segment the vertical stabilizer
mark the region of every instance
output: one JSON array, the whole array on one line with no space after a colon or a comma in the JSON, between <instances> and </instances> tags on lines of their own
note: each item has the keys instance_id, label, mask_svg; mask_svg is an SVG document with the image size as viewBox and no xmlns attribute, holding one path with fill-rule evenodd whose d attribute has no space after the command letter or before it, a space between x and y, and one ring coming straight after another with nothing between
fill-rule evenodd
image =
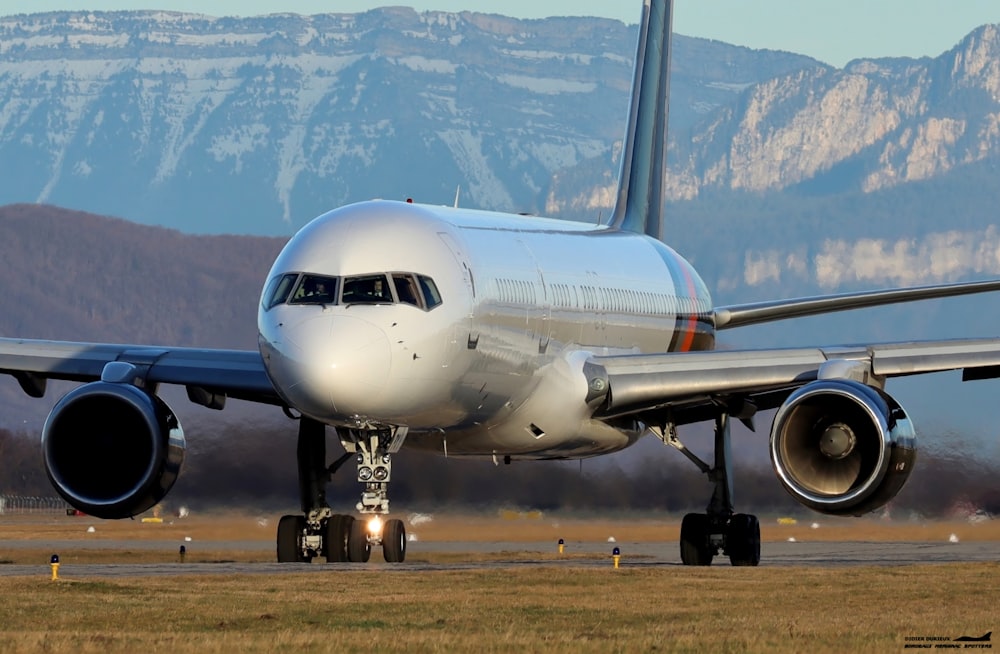
<instances>
[{"instance_id":1,"label":"vertical stabilizer","mask_svg":"<svg viewBox=\"0 0 1000 654\"><path fill-rule=\"evenodd\" d=\"M662 241L663 235L663 179L665 167L673 0L644 0L642 19L640 23L627 130L624 138L618 190L614 209L607 224L616 228L647 234Z\"/></svg>"}]
</instances>

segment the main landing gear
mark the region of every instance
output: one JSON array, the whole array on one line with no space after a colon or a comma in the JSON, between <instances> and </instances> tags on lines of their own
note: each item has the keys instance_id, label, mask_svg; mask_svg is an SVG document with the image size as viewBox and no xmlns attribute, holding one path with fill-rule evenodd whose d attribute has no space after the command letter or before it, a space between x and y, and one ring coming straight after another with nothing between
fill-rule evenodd
<instances>
[{"instance_id":1,"label":"main landing gear","mask_svg":"<svg viewBox=\"0 0 1000 654\"><path fill-rule=\"evenodd\" d=\"M347 430L341 440L347 452L330 466L326 465L325 424L302 416L299 423L297 454L302 515L286 515L280 519L277 531L277 557L279 562L310 562L317 556L325 557L327 562L369 562L372 547L381 547L386 563L404 562L406 550L406 535L403 521L396 519L384 520L389 504L387 491L391 473L391 455L399 449L406 434L405 429L387 430ZM325 488L331 476L352 457L356 460L358 481L365 485L357 508L364 518L334 513L327 503Z\"/></svg>"},{"instance_id":2,"label":"main landing gear","mask_svg":"<svg viewBox=\"0 0 1000 654\"><path fill-rule=\"evenodd\" d=\"M683 565L700 566L711 565L713 558L721 551L728 556L733 566L757 566L760 561L760 536L759 521L755 515L733 513L732 474L729 415L721 412L715 422L714 467L708 465L689 450L680 442L672 425L665 426L659 434L665 443L676 448L705 473L714 484L714 492L705 513L688 513L682 521L680 539L680 552Z\"/></svg>"}]
</instances>

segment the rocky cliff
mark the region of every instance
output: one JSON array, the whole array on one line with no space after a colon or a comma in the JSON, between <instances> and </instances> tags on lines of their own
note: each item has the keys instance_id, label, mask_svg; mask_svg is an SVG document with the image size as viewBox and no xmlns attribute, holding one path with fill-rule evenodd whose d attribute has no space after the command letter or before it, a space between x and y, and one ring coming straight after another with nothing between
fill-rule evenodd
<instances>
[{"instance_id":1,"label":"rocky cliff","mask_svg":"<svg viewBox=\"0 0 1000 654\"><path fill-rule=\"evenodd\" d=\"M463 206L541 212L554 175L588 161L599 161L608 175L615 168L614 151L623 129L634 47L634 28L612 20L575 18L529 21L472 13L419 13L403 8L386 8L359 14L283 15L241 19L158 12L61 12L0 18L0 203L44 202L199 232L290 233L320 212L347 202L382 197L451 203L459 187ZM761 81L814 63L810 59L785 53L757 52L720 43L678 38L671 117L682 132ZM593 179L568 192L581 195Z\"/></svg>"}]
</instances>

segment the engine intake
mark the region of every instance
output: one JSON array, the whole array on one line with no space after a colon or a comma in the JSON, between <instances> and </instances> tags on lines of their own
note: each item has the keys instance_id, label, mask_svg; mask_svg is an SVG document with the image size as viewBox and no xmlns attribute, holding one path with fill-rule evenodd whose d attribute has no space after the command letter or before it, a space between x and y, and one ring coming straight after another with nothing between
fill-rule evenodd
<instances>
[{"instance_id":1,"label":"engine intake","mask_svg":"<svg viewBox=\"0 0 1000 654\"><path fill-rule=\"evenodd\" d=\"M164 498L176 479L184 456L185 442L182 429L175 415L160 398L130 384L97 381L78 387L63 397L52 410L43 426L42 447L45 467L50 481L63 498L80 511L101 518L116 519L134 516L152 507Z\"/></svg>"},{"instance_id":2,"label":"engine intake","mask_svg":"<svg viewBox=\"0 0 1000 654\"><path fill-rule=\"evenodd\" d=\"M847 380L822 380L807 384L793 393L780 408L775 416L770 439L771 461L778 477L785 489L802 504L820 512L837 515L859 515L875 510L890 501L903 486L911 471L916 457L916 442L914 430L908 416L895 400L882 391L858 382Z\"/></svg>"}]
</instances>

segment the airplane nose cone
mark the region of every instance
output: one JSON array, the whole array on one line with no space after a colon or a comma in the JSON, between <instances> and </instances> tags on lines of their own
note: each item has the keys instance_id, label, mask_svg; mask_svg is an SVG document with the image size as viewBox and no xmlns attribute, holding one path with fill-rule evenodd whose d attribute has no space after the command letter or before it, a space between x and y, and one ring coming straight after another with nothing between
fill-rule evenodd
<instances>
[{"instance_id":1,"label":"airplane nose cone","mask_svg":"<svg viewBox=\"0 0 1000 654\"><path fill-rule=\"evenodd\" d=\"M388 381L391 361L390 345L387 336L379 327L360 318L341 317L334 321L330 336L331 344L321 363L330 370L330 391L335 410L342 415L368 414L372 411Z\"/></svg>"},{"instance_id":2,"label":"airplane nose cone","mask_svg":"<svg viewBox=\"0 0 1000 654\"><path fill-rule=\"evenodd\" d=\"M280 346L272 348L270 369L273 378L286 400L303 413L321 419L359 415L372 417L389 377L391 356L388 338L379 327L361 318L323 315L284 329Z\"/></svg>"}]
</instances>

